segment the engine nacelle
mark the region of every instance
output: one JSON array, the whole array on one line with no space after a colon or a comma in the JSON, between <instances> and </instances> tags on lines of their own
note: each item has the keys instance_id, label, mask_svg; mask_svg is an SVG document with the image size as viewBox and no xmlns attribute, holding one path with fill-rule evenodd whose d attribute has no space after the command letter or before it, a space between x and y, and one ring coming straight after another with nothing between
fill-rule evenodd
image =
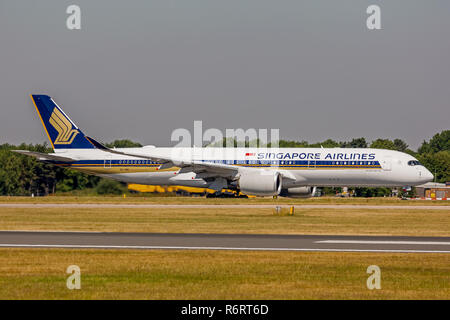
<instances>
[{"instance_id":1,"label":"engine nacelle","mask_svg":"<svg viewBox=\"0 0 450 320\"><path fill-rule=\"evenodd\" d=\"M315 192L315 188L305 186L303 187L295 187L286 189L282 189L280 193L280 196L286 197L297 198L308 198L313 196Z\"/></svg>"},{"instance_id":2,"label":"engine nacelle","mask_svg":"<svg viewBox=\"0 0 450 320\"><path fill-rule=\"evenodd\" d=\"M281 174L277 171L272 172L250 173L252 174L243 173L239 179L239 187L241 192L248 195L265 196L272 196L277 195L281 192L282 180Z\"/></svg>"}]
</instances>

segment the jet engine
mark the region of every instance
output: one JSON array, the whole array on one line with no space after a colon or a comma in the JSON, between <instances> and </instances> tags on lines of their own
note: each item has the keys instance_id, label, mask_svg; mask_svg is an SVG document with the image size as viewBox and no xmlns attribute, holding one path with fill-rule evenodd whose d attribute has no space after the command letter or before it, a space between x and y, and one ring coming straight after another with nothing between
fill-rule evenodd
<instances>
[{"instance_id":1,"label":"jet engine","mask_svg":"<svg viewBox=\"0 0 450 320\"><path fill-rule=\"evenodd\" d=\"M286 197L297 198L308 198L314 196L315 192L316 192L316 188L304 186L302 187L295 187L286 189L282 189L280 193L280 196Z\"/></svg>"},{"instance_id":2,"label":"jet engine","mask_svg":"<svg viewBox=\"0 0 450 320\"><path fill-rule=\"evenodd\" d=\"M280 194L282 183L282 178L280 173L275 171L267 171L269 172L251 173L243 173L239 179L239 187L241 192L245 194L251 195L264 196L272 196Z\"/></svg>"}]
</instances>

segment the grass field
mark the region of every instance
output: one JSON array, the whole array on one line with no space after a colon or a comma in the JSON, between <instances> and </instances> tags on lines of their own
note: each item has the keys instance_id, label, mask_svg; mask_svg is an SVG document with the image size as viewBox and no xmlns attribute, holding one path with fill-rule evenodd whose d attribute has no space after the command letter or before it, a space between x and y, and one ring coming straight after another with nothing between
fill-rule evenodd
<instances>
[{"instance_id":1,"label":"grass field","mask_svg":"<svg viewBox=\"0 0 450 320\"><path fill-rule=\"evenodd\" d=\"M120 250L68 249L19 249L1 248L0 253L0 299L450 299L450 254L363 253L242 251ZM322 234L432 236L450 236L450 210L430 210L410 208L370 209L361 208L341 209L338 204L417 204L421 202L384 199L301 199L297 200L247 199L158 198L83 197L8 198L2 197L0 203L136 203L201 204L210 203L233 204L251 203L308 204L337 204L336 208L297 208L293 216L275 215L271 208L177 208L173 209L141 208L126 209L120 208L0 208L0 230L55 230L141 232L218 233ZM66 288L66 267L74 264L81 268L82 290L70 290ZM381 269L381 290L368 290L366 286L367 275L366 270L369 265L378 265ZM432 201L423 201L425 205L432 205Z\"/></svg>"},{"instance_id":2,"label":"grass field","mask_svg":"<svg viewBox=\"0 0 450 320\"><path fill-rule=\"evenodd\" d=\"M247 252L225 251L153 251L117 250L2 249L0 253L0 299L450 299L450 256L443 254L395 254L349 253ZM66 267L74 264L81 268L81 290L70 290L66 288ZM366 271L368 266L375 264L381 268L381 290L368 290L366 285L367 277Z\"/></svg>"},{"instance_id":3,"label":"grass field","mask_svg":"<svg viewBox=\"0 0 450 320\"><path fill-rule=\"evenodd\" d=\"M147 209L93 208L0 208L0 230L52 230L81 231L130 232L207 233L317 234L368 235L440 236L450 236L450 210L398 209L301 209L297 208L293 216L285 216L274 215L273 209L263 208L215 208L209 209L197 208L164 209L154 208Z\"/></svg>"},{"instance_id":4,"label":"grass field","mask_svg":"<svg viewBox=\"0 0 450 320\"><path fill-rule=\"evenodd\" d=\"M34 197L16 197L0 196L0 203L107 203L148 204L229 204L295 204L299 205L304 204L318 204L349 205L353 204L384 205L418 206L416 205L437 206L450 206L450 201L405 200L401 200L397 198L349 198L325 197L297 199L291 198L283 198L273 199L269 197L244 199L240 198L227 198L207 199L203 197L186 197L150 196L134 195L124 198L121 196L60 196Z\"/></svg>"}]
</instances>

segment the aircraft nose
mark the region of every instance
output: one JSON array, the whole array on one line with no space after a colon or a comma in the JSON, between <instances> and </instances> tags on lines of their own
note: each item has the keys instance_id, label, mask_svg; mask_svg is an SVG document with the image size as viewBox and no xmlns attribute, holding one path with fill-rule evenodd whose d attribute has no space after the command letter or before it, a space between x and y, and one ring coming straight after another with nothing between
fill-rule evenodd
<instances>
[{"instance_id":1,"label":"aircraft nose","mask_svg":"<svg viewBox=\"0 0 450 320\"><path fill-rule=\"evenodd\" d=\"M434 177L433 175L428 169L424 168L421 171L421 177L424 183L433 181Z\"/></svg>"}]
</instances>

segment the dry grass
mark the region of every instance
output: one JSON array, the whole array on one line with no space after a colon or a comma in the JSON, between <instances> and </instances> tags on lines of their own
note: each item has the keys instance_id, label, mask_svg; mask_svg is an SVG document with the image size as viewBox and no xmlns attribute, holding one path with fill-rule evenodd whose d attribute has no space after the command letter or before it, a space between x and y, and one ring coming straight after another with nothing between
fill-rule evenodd
<instances>
[{"instance_id":1,"label":"dry grass","mask_svg":"<svg viewBox=\"0 0 450 320\"><path fill-rule=\"evenodd\" d=\"M337 253L325 252L191 251L159 250L147 251L141 250L9 249L0 249L0 299L450 299L450 255L444 254ZM450 236L450 216L448 210L394 209L297 209L294 216L277 216L269 209L220 209L138 209L34 208L0 208L0 230L56 230L152 232L316 234L418 235L423 236ZM68 290L66 286L66 268L73 264L80 266L82 273L82 290ZM368 290L366 268L373 264L380 266L382 273L381 290Z\"/></svg>"},{"instance_id":2,"label":"dry grass","mask_svg":"<svg viewBox=\"0 0 450 320\"><path fill-rule=\"evenodd\" d=\"M88 250L31 249L0 249L0 299L450 299L450 256L443 254L386 254L364 253L308 253L284 252L192 251ZM74 263L81 268L81 290L67 290L65 269ZM368 290L366 286L366 268L373 263L381 268L381 290Z\"/></svg>"},{"instance_id":3,"label":"dry grass","mask_svg":"<svg viewBox=\"0 0 450 320\"><path fill-rule=\"evenodd\" d=\"M325 197L302 199L297 199L283 198L273 199L269 197L263 198L236 199L232 198L214 199L207 199L203 197L164 197L135 195L137 196L128 196L124 198L121 196L59 196L37 197L12 197L4 196L0 197L0 203L108 203L139 204L207 204L268 204L317 204L350 205L354 204L381 205L408 205L415 206L419 205L450 206L450 201L437 201L415 200L407 201L396 198L347 198Z\"/></svg>"},{"instance_id":4,"label":"dry grass","mask_svg":"<svg viewBox=\"0 0 450 320\"><path fill-rule=\"evenodd\" d=\"M231 233L314 234L371 235L437 236L450 236L450 213L446 210L398 209L296 209L294 216L282 216L274 215L272 209L260 208L241 208L231 209L225 208L203 209L160 209L156 208L146 209L88 208L0 208L0 230L53 230L127 232L207 233Z\"/></svg>"}]
</instances>

